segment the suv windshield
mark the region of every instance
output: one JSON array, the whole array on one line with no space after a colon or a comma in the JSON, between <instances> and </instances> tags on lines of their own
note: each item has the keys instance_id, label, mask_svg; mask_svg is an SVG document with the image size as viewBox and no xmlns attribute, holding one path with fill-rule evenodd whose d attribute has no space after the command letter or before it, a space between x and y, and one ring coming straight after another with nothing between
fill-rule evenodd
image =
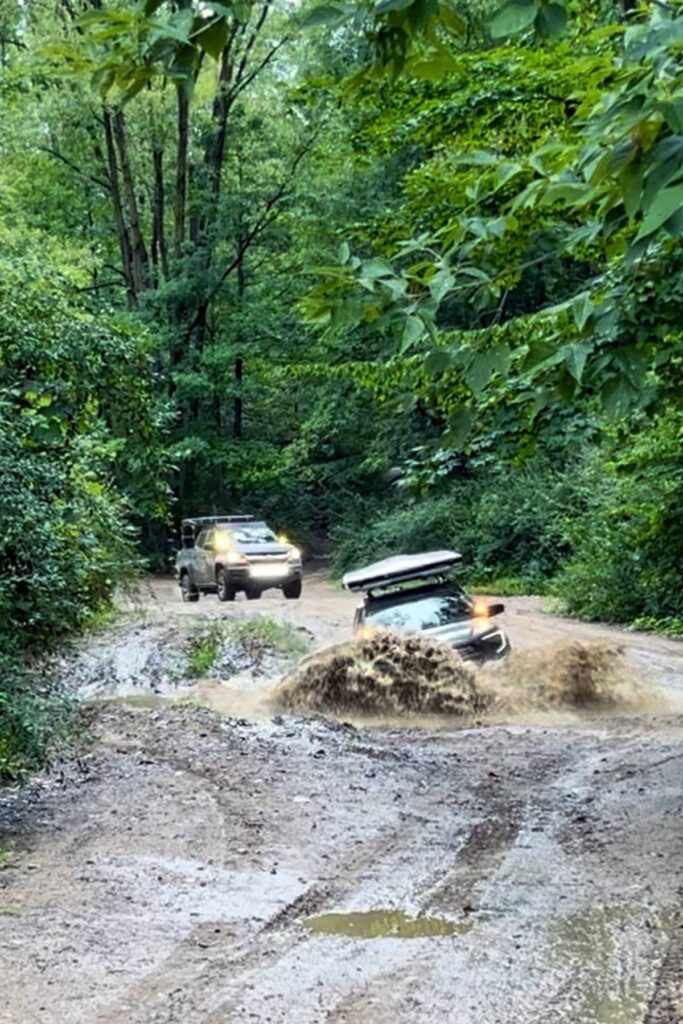
<instances>
[{"instance_id":1,"label":"suv windshield","mask_svg":"<svg viewBox=\"0 0 683 1024\"><path fill-rule=\"evenodd\" d=\"M269 528L264 525L255 525L253 526L247 526L231 531L233 537L238 543L257 544L270 544L277 541L277 537Z\"/></svg>"},{"instance_id":2,"label":"suv windshield","mask_svg":"<svg viewBox=\"0 0 683 1024\"><path fill-rule=\"evenodd\" d=\"M418 595L397 596L394 603L373 608L371 604L366 615L366 620L374 625L385 626L407 631L419 631L446 625L456 621L472 618L472 604L466 593L458 588L452 588L448 590Z\"/></svg>"}]
</instances>

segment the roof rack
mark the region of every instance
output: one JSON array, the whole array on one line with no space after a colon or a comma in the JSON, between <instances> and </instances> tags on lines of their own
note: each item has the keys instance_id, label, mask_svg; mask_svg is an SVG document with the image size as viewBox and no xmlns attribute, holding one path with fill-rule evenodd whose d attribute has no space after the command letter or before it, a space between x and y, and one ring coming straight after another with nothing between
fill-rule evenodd
<instances>
[{"instance_id":1,"label":"roof rack","mask_svg":"<svg viewBox=\"0 0 683 1024\"><path fill-rule=\"evenodd\" d=\"M236 515L232 516L224 515L216 516L190 517L181 520L181 526L200 527L215 525L221 523L238 523L251 522L255 521L255 517L251 515Z\"/></svg>"},{"instance_id":2,"label":"roof rack","mask_svg":"<svg viewBox=\"0 0 683 1024\"><path fill-rule=\"evenodd\" d=\"M212 526L250 523L255 522L255 517L250 515L219 515L215 516L206 516L183 518L181 522L181 541L184 548L193 547L197 536L201 530Z\"/></svg>"},{"instance_id":3,"label":"roof rack","mask_svg":"<svg viewBox=\"0 0 683 1024\"><path fill-rule=\"evenodd\" d=\"M367 593L409 581L440 577L447 571L461 562L462 556L457 552L449 550L442 550L417 554L394 556L352 572L346 573L342 578L343 587L353 592L363 591Z\"/></svg>"}]
</instances>

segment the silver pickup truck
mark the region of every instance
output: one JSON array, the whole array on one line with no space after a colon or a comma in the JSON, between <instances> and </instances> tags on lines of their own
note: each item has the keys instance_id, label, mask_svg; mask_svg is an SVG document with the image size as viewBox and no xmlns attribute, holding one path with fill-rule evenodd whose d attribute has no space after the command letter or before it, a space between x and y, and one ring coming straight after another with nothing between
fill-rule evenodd
<instances>
[{"instance_id":1,"label":"silver pickup truck","mask_svg":"<svg viewBox=\"0 0 683 1024\"><path fill-rule=\"evenodd\" d=\"M176 570L183 600L193 602L198 601L201 593L216 593L220 601L233 601L238 591L244 591L248 599L258 599L266 588L280 588L287 599L298 599L302 592L302 564L300 551L284 539L276 536L265 523L249 516L214 516L183 519L181 527L182 546L176 557Z\"/></svg>"}]
</instances>

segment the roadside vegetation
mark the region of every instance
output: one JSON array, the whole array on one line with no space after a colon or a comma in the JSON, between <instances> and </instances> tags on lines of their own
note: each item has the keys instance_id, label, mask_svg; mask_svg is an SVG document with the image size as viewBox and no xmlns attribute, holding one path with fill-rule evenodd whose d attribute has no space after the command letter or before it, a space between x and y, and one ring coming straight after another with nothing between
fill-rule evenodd
<instances>
[{"instance_id":1,"label":"roadside vegetation","mask_svg":"<svg viewBox=\"0 0 683 1024\"><path fill-rule=\"evenodd\" d=\"M680 633L683 627L682 317L683 71L678 43L683 21L678 3L625 0L387 0L380 4L285 5L273 0L243 2L0 0L0 659L0 775L15 776L45 758L60 715L28 675L34 657L103 614L116 587L140 566L167 566L174 522L184 513L227 509L257 512L309 549L333 544L338 569L394 551L451 544L461 550L476 585L546 593L571 614Z\"/></svg>"},{"instance_id":2,"label":"roadside vegetation","mask_svg":"<svg viewBox=\"0 0 683 1024\"><path fill-rule=\"evenodd\" d=\"M308 647L306 636L288 624L280 623L266 616L240 618L229 621L212 622L198 629L189 640L187 655L187 665L189 676L196 678L206 677L215 669L223 669L225 675L251 668L260 665L268 655L284 659L296 659L306 654Z\"/></svg>"}]
</instances>

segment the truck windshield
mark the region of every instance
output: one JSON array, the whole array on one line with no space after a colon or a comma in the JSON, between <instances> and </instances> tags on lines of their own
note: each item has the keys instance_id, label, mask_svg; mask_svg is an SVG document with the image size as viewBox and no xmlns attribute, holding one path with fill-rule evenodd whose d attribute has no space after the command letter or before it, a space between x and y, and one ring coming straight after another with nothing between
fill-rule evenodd
<instances>
[{"instance_id":1,"label":"truck windshield","mask_svg":"<svg viewBox=\"0 0 683 1024\"><path fill-rule=\"evenodd\" d=\"M277 537L268 527L262 525L250 527L242 527L232 531L233 537L238 543L257 544L269 544L277 542Z\"/></svg>"},{"instance_id":2,"label":"truck windshield","mask_svg":"<svg viewBox=\"0 0 683 1024\"><path fill-rule=\"evenodd\" d=\"M397 597L396 602L389 605L384 604L376 609L371 606L366 615L366 620L376 626L384 626L403 631L419 631L446 625L456 621L467 619L472 616L472 604L466 593L458 588L443 592L411 596Z\"/></svg>"}]
</instances>

